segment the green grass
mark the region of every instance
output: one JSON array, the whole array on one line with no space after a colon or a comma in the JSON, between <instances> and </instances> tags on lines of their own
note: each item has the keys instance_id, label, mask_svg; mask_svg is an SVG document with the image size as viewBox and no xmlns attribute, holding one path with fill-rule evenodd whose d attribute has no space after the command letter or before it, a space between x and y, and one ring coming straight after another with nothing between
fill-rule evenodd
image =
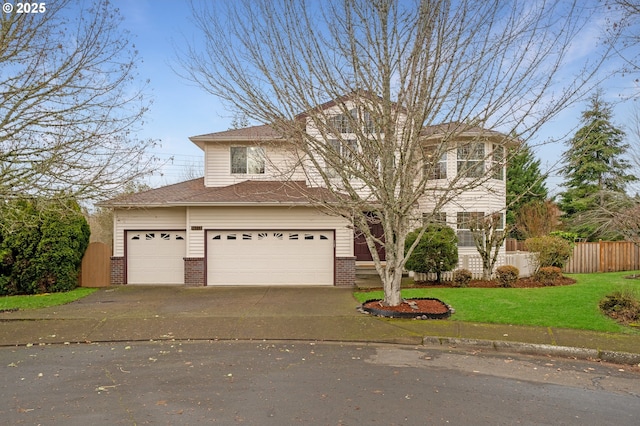
<instances>
[{"instance_id":1,"label":"green grass","mask_svg":"<svg viewBox=\"0 0 640 426\"><path fill-rule=\"evenodd\" d=\"M16 309L23 310L37 309L65 304L69 303L84 297L98 290L94 288L77 288L71 291L60 293L54 293L39 295L3 296L5 297L0 297L0 311L9 309L10 310Z\"/></svg>"},{"instance_id":2,"label":"green grass","mask_svg":"<svg viewBox=\"0 0 640 426\"><path fill-rule=\"evenodd\" d=\"M437 298L450 305L455 309L455 314L451 316L451 320L459 321L578 329L612 332L638 333L638 330L622 326L600 312L598 304L602 298L614 291L629 288L640 298L640 280L632 280L623 278L634 272L579 274L568 275L578 281L574 285L554 287L515 289L503 288L484 289L480 288L415 288L401 290L404 298L430 297ZM356 292L354 295L359 302L383 297L382 290L372 292Z\"/></svg>"}]
</instances>

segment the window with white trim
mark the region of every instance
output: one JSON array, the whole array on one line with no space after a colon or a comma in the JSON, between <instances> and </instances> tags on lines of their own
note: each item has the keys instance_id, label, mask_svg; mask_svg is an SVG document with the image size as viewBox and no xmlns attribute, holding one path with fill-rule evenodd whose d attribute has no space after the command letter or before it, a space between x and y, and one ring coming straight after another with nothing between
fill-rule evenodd
<instances>
[{"instance_id":1,"label":"window with white trim","mask_svg":"<svg viewBox=\"0 0 640 426\"><path fill-rule=\"evenodd\" d=\"M458 246L463 247L474 247L475 245L471 228L476 228L480 226L484 217L484 212L457 212L457 226Z\"/></svg>"},{"instance_id":2,"label":"window with white trim","mask_svg":"<svg viewBox=\"0 0 640 426\"><path fill-rule=\"evenodd\" d=\"M334 160L334 164L350 164L353 168L353 162L358 160L357 156L358 149L356 140L347 140L329 139L328 143L331 149L331 156ZM330 177L337 177L338 173L333 166L328 165L326 171Z\"/></svg>"},{"instance_id":3,"label":"window with white trim","mask_svg":"<svg viewBox=\"0 0 640 426\"><path fill-rule=\"evenodd\" d=\"M424 212L426 213L422 213L422 218L423 226L430 225L428 224L447 225L447 216L446 212L442 212L428 213Z\"/></svg>"},{"instance_id":4,"label":"window with white trim","mask_svg":"<svg viewBox=\"0 0 640 426\"><path fill-rule=\"evenodd\" d=\"M504 160L505 156L504 152L504 146L496 144L493 144L492 151L492 178L500 180L504 180Z\"/></svg>"},{"instance_id":5,"label":"window with white trim","mask_svg":"<svg viewBox=\"0 0 640 426\"><path fill-rule=\"evenodd\" d=\"M447 179L447 151L442 152L441 148L436 146L426 146L423 151L423 171L427 179Z\"/></svg>"},{"instance_id":6,"label":"window with white trim","mask_svg":"<svg viewBox=\"0 0 640 426\"><path fill-rule=\"evenodd\" d=\"M473 178L477 178L482 177L485 173L485 146L484 142L471 142L465 144L459 145L457 149L457 174L462 177Z\"/></svg>"},{"instance_id":7,"label":"window with white trim","mask_svg":"<svg viewBox=\"0 0 640 426\"><path fill-rule=\"evenodd\" d=\"M264 148L260 147L246 146L230 147L230 158L231 174L265 174L265 157Z\"/></svg>"},{"instance_id":8,"label":"window with white trim","mask_svg":"<svg viewBox=\"0 0 640 426\"><path fill-rule=\"evenodd\" d=\"M362 111L361 113L360 114L356 108L350 110L348 114L338 114L329 118L327 122L331 130L334 130L336 134L341 134L356 133L356 125L361 126L362 133L369 134L374 133L375 127L371 115L369 111Z\"/></svg>"}]
</instances>

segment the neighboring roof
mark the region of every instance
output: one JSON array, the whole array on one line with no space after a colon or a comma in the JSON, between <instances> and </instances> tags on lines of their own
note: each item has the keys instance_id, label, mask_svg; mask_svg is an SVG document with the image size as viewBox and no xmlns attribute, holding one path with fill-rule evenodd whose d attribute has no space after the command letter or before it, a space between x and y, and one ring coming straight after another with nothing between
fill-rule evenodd
<instances>
[{"instance_id":1,"label":"neighboring roof","mask_svg":"<svg viewBox=\"0 0 640 426\"><path fill-rule=\"evenodd\" d=\"M307 187L304 181L254 181L250 180L232 185L221 187L204 187L204 178L199 178L138 193L118 197L98 204L102 207L160 207L206 205L309 205L313 199L329 203L336 198L327 188Z\"/></svg>"},{"instance_id":2,"label":"neighboring roof","mask_svg":"<svg viewBox=\"0 0 640 426\"><path fill-rule=\"evenodd\" d=\"M204 149L204 142L218 142L241 141L270 140L282 138L282 134L274 129L271 125L265 124L264 125L260 125L237 129L232 129L224 131L189 137L191 141L202 149Z\"/></svg>"}]
</instances>

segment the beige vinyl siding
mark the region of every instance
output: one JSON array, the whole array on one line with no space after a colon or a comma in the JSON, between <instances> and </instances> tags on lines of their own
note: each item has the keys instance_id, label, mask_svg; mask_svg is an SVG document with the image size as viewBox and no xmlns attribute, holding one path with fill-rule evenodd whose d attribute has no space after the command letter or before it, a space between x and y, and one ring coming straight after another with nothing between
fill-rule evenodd
<instances>
[{"instance_id":1,"label":"beige vinyl siding","mask_svg":"<svg viewBox=\"0 0 640 426\"><path fill-rule=\"evenodd\" d=\"M115 209L114 214L114 256L124 256L124 235L126 230L184 230L186 227L186 208L182 207L174 208L156 208L134 209Z\"/></svg>"},{"instance_id":2,"label":"beige vinyl siding","mask_svg":"<svg viewBox=\"0 0 640 426\"><path fill-rule=\"evenodd\" d=\"M254 229L295 230L336 230L336 257L343 257L353 256L353 233L348 222L341 218L327 215L312 207L211 207L190 207L189 212L190 226L202 226L202 231L194 231L188 230L188 239L187 257L204 257L204 231L208 229L233 230Z\"/></svg>"},{"instance_id":3,"label":"beige vinyl siding","mask_svg":"<svg viewBox=\"0 0 640 426\"><path fill-rule=\"evenodd\" d=\"M233 146L256 146L256 144L244 142L230 142L225 144L217 143L210 143L205 146L205 181L204 183L206 187L222 187L242 182L248 180L304 180L304 175L301 171L293 170L295 162L292 157L292 153L287 151L282 145L266 143L258 145L265 149L266 162L264 174L232 174L230 164L230 148Z\"/></svg>"}]
</instances>

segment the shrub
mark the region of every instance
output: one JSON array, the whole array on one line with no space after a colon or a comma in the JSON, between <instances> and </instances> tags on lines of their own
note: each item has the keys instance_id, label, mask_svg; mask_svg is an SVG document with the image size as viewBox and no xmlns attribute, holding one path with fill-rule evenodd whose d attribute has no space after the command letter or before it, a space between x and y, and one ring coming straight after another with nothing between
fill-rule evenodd
<instances>
[{"instance_id":1,"label":"shrub","mask_svg":"<svg viewBox=\"0 0 640 426\"><path fill-rule=\"evenodd\" d=\"M551 236L559 237L571 243L573 243L577 240L579 236L577 233L564 231L553 231L548 234Z\"/></svg>"},{"instance_id":2,"label":"shrub","mask_svg":"<svg viewBox=\"0 0 640 426\"><path fill-rule=\"evenodd\" d=\"M457 270L453 272L453 278L454 286L459 287L468 287L469 284L472 278L472 272L467 269L462 268Z\"/></svg>"},{"instance_id":3,"label":"shrub","mask_svg":"<svg viewBox=\"0 0 640 426\"><path fill-rule=\"evenodd\" d=\"M444 225L431 224L426 226L425 231L421 239L407 260L405 267L408 270L421 273L436 273L438 283L441 279L441 272L450 271L457 265L458 259L457 238L455 232L451 227ZM420 228L407 235L405 242L405 250L408 250L420 234Z\"/></svg>"},{"instance_id":4,"label":"shrub","mask_svg":"<svg viewBox=\"0 0 640 426\"><path fill-rule=\"evenodd\" d=\"M534 279L542 283L547 286L554 286L555 282L563 277L562 271L560 268L553 266L548 266L542 267L534 274Z\"/></svg>"},{"instance_id":5,"label":"shrub","mask_svg":"<svg viewBox=\"0 0 640 426\"><path fill-rule=\"evenodd\" d=\"M78 272L83 255L88 245L90 231L77 203L73 201L63 204L40 199L38 200L15 200L2 206L3 212L0 230L0 294L31 294L68 291L76 287L78 283Z\"/></svg>"},{"instance_id":6,"label":"shrub","mask_svg":"<svg viewBox=\"0 0 640 426\"><path fill-rule=\"evenodd\" d=\"M632 291L628 290L622 291L617 291L607 296L599 302L599 309L608 316L621 322L626 324L635 322L640 320L640 300Z\"/></svg>"},{"instance_id":7,"label":"shrub","mask_svg":"<svg viewBox=\"0 0 640 426\"><path fill-rule=\"evenodd\" d=\"M538 264L538 268L547 267L554 267L563 268L573 253L573 244L563 238L556 236L545 236L541 237L530 238L526 240L526 246L529 251L533 253Z\"/></svg>"},{"instance_id":8,"label":"shrub","mask_svg":"<svg viewBox=\"0 0 640 426\"><path fill-rule=\"evenodd\" d=\"M517 280L520 272L518 268L511 265L499 266L496 271L496 275L497 279L502 287L512 287Z\"/></svg>"}]
</instances>

